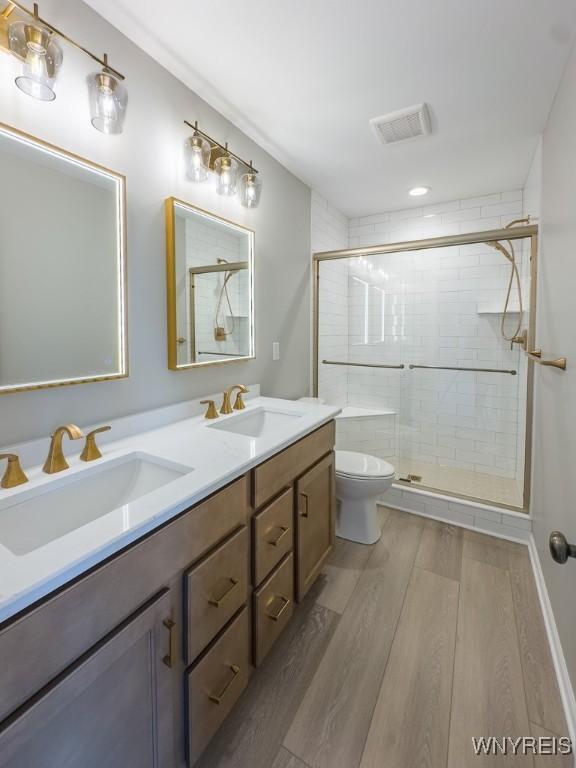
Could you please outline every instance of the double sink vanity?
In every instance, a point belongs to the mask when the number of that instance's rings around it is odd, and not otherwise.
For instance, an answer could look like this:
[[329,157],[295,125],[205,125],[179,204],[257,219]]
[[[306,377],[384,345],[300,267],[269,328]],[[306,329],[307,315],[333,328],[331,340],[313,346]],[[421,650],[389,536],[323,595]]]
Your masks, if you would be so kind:
[[[334,419],[338,408],[253,396],[244,408],[218,418],[205,418],[197,402],[190,405],[188,417],[167,408],[162,416],[146,414],[112,425],[112,430],[100,436],[102,457],[89,462],[73,455],[68,469],[49,474],[39,465],[28,472],[29,482],[0,491],[0,724],[0,764],[11,766],[158,766],[165,768],[195,763],[249,682],[252,671],[262,663],[319,573],[334,541]],[[72,453],[75,442],[64,442],[63,450]]]

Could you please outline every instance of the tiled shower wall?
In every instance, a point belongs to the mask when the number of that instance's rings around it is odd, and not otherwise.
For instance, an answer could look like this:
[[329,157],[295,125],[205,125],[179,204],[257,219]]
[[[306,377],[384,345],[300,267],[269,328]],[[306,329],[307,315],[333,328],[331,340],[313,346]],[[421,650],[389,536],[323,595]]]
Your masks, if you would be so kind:
[[[397,413],[395,428],[388,421],[384,432],[397,434],[396,454],[424,461],[451,465],[495,475],[522,478],[521,452],[523,448],[525,357],[499,337],[500,314],[478,313],[503,306],[510,267],[502,255],[487,246],[479,245],[377,257],[322,265],[321,292],[320,359],[338,356],[342,359],[516,369],[520,375],[369,369],[320,366],[320,394],[330,401],[334,379],[339,381],[335,403],[396,409]],[[516,191],[352,219],[349,224],[349,247],[355,247],[499,228],[522,215],[522,191]],[[390,441],[382,442],[379,449],[377,436],[364,429],[364,449],[391,458]],[[371,291],[372,301],[367,325],[363,317],[363,290]],[[524,272],[528,262],[522,247],[515,247]],[[343,378],[347,377],[347,401],[342,400]],[[384,306],[378,307],[377,295],[383,295]],[[514,328],[514,316],[509,318],[508,328]]]
[[[325,262],[320,285],[320,304],[322,308],[319,331],[322,353],[327,358],[339,359],[346,355],[348,350],[348,308],[347,304],[348,288],[348,269],[345,261]],[[348,219],[315,192],[312,192],[311,227],[311,238],[312,252],[344,249],[348,247]],[[347,393],[348,381],[346,367],[322,366],[319,372],[319,390],[328,403],[342,406],[347,404]]]

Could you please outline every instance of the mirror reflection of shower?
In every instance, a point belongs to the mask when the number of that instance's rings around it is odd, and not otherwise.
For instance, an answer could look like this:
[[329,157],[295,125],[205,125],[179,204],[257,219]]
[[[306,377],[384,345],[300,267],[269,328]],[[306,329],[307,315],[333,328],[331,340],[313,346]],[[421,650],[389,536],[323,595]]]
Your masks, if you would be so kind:
[[[223,273],[220,287],[216,289],[218,295],[214,317],[214,338],[216,342],[225,342],[229,336],[233,335],[236,328],[236,324],[228,287],[228,283],[233,276],[239,271],[236,267]],[[231,327],[227,327],[227,321],[225,312],[226,306],[229,311],[229,318],[231,322]],[[217,258],[217,264],[229,264],[228,260],[221,258]],[[225,297],[225,307],[223,307],[223,301]]]

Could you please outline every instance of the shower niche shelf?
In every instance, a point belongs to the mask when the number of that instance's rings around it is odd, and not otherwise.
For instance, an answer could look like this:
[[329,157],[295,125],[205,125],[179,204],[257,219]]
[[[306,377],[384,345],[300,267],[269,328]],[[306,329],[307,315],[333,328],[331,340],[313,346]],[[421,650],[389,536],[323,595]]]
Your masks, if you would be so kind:
[[[504,314],[503,309],[503,305],[487,304],[479,304],[477,310],[477,314],[482,315],[500,315]],[[520,314],[520,309],[518,305],[514,305],[509,306],[507,310],[507,314]]]

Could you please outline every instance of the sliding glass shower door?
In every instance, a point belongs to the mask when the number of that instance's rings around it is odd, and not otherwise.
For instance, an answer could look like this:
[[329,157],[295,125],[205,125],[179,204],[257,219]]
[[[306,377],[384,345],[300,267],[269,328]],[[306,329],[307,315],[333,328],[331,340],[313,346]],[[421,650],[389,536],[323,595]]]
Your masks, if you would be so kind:
[[[530,328],[530,238],[505,245],[504,251],[487,242],[438,246],[319,260],[317,294],[317,395],[344,408],[337,424],[337,447],[372,453],[393,463],[400,481],[446,493],[517,508],[524,507],[526,421],[528,382],[528,360],[519,342],[523,332]],[[512,248],[518,276],[509,257]],[[507,298],[511,274],[512,287]]]

